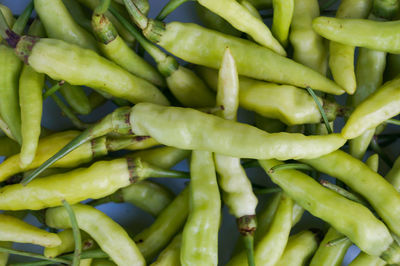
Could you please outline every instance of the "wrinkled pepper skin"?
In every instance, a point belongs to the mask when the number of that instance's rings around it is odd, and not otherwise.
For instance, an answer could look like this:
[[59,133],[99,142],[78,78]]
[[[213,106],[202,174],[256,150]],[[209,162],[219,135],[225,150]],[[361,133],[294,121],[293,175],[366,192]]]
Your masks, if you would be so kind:
[[[301,134],[281,133],[276,133],[270,134],[249,125],[227,120],[192,109],[175,107],[165,107],[153,104],[145,103],[141,103],[134,106],[131,111],[130,118],[131,130],[137,135],[149,135],[162,144],[188,150],[206,150],[229,156],[241,158],[278,158],[285,160],[292,158],[314,158],[333,151],[337,149],[344,144],[344,140],[337,135],[333,134],[322,136],[305,136]],[[221,142],[221,136],[225,136],[223,142]],[[201,129],[197,125],[202,125]],[[174,127],[170,127],[173,123]]]
[[[356,192],[363,196],[372,206],[389,228],[396,234],[400,234],[400,194],[396,191],[394,187],[381,176],[375,172],[362,162],[342,151],[338,150],[327,155],[325,155],[315,159],[303,160],[302,161],[312,166],[317,170],[339,179]],[[370,255],[378,255],[373,253]]]
[[189,202],[190,206],[190,212],[182,233],[181,262],[182,265],[218,265],[218,234],[221,216],[221,203],[220,196],[214,164],[213,156],[211,152],[203,151],[193,151],[190,166],[191,177]]
[[61,244],[61,240],[57,235],[38,228],[19,219],[5,214],[0,214],[0,241],[8,241],[20,243],[28,243],[42,246],[47,247],[53,247],[57,246]]
[[[393,241],[389,231],[383,223],[379,220],[364,206],[349,200],[330,190],[321,186],[318,182],[300,171],[294,170],[280,170],[268,174],[274,183],[278,184],[287,194],[301,206],[315,216],[323,220],[332,225],[337,230],[345,235],[362,250],[372,255],[380,255],[389,248]],[[262,167],[267,171],[271,168],[282,163],[276,160],[265,160],[259,161]]]
[[21,116],[19,104],[18,93],[18,80],[20,73],[22,65],[18,60],[11,48],[4,45],[0,45],[0,114],[5,123],[7,124],[13,136],[18,143],[22,144],[21,127]]
[[[40,73],[44,73],[55,80],[63,80],[73,85],[85,85],[108,93],[116,97],[125,99],[134,103],[145,101],[168,105],[168,101],[156,87],[147,81],[133,75],[115,64],[92,51],[60,40],[52,39],[39,39],[34,45],[26,62],[36,71]],[[25,41],[20,41],[17,47],[23,45]]]
[[[37,168],[44,162],[70,141],[81,133],[77,131],[66,131],[51,135],[40,140],[39,143],[35,158],[31,164],[25,168],[21,168],[19,163],[20,159],[20,154],[13,155],[5,160],[0,166],[0,181],[3,181],[15,174],[25,171]],[[94,157],[106,154],[106,149],[105,142],[103,143],[87,142],[67,156],[56,163],[53,167],[72,168],[80,164],[91,161]]]
[[[311,69],[279,55],[264,47],[259,46],[249,41],[220,33],[194,24],[186,23],[173,22],[166,25],[166,29],[157,43],[168,51],[182,59],[192,63],[219,69],[224,52],[226,47],[229,47],[236,62],[239,74],[253,78],[284,84],[288,84],[303,87],[309,86],[314,89],[338,95],[344,92],[338,85]],[[177,38],[181,41],[176,42]]]
[[313,22],[313,29],[319,34],[325,38],[333,41],[347,45],[367,48],[375,50],[398,54],[400,53],[400,47],[398,44],[400,41],[400,37],[395,33],[399,31],[400,27],[400,22],[398,21],[381,22],[363,19],[342,19],[326,17],[318,17]]
[[[80,229],[88,233],[97,243],[104,252],[106,252],[115,263],[120,266],[124,265],[141,266],[146,265],[145,261],[135,243],[121,226],[105,214],[98,210],[88,205],[77,204],[72,206]],[[51,227],[67,229],[65,228],[71,228],[71,226],[67,211],[62,206],[57,208],[53,208],[46,211],[46,224]]]
[[[356,79],[354,67],[355,46],[349,46],[345,45],[332,41],[331,40],[329,50],[330,53],[329,58],[329,66],[331,70],[334,80],[349,94],[353,94],[356,90]],[[336,14],[336,18],[366,18],[371,10],[373,0],[342,0]]]
[[369,129],[375,128],[386,120],[395,116],[400,113],[400,76],[384,84],[375,92],[357,106],[350,116],[341,133],[344,138],[349,139],[355,138],[359,136]]
[[317,0],[294,0],[294,10],[289,38],[293,48],[293,59],[298,62],[316,71],[325,76],[327,72],[328,62],[328,50],[322,37],[317,34],[312,28],[312,20],[320,15],[319,5]]
[[65,199],[73,204],[89,198],[95,199],[104,197],[113,193],[117,190],[130,184],[134,173],[129,168],[127,159],[116,159],[112,161],[101,161],[94,164],[88,168],[80,168],[66,173],[58,174],[37,179],[25,186],[18,184],[10,185],[0,188],[0,193],[2,196],[0,199],[0,210],[22,210],[26,209],[35,210],[63,205],[61,201]]

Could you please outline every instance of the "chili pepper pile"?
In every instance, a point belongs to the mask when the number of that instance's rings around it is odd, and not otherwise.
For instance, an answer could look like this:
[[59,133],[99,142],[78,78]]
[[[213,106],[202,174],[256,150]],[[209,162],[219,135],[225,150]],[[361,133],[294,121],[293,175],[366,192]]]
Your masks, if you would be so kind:
[[[152,7],[147,0],[31,0],[18,17],[0,3],[0,155],[6,157],[0,166],[0,265],[168,265],[331,266],[342,265],[351,245],[357,246],[361,253],[347,265],[400,265],[400,157],[394,148],[390,154],[386,147],[397,142],[400,108],[400,58],[399,54],[400,4],[398,0],[343,0],[339,1],[295,0],[198,0],[194,3],[202,24],[162,21],[188,0],[169,0],[154,20],[147,15]],[[154,221],[141,231],[133,233],[100,210],[107,203],[129,203],[154,217]],[[69,130],[56,132],[43,126],[44,101],[48,96],[55,102],[74,127]],[[221,218],[236,220],[237,229],[228,233],[239,237],[234,250],[229,251],[221,237]],[[100,120],[90,123],[80,120],[110,100],[115,108]],[[13,242],[43,246],[43,252],[34,253],[13,248]],[[323,225],[316,229],[303,220],[304,211],[319,219]],[[184,186],[176,196],[165,184],[177,184],[169,178],[182,179]],[[171,169],[185,159],[189,165],[185,172]],[[24,222],[27,215],[35,217],[40,227]],[[241,122],[241,108],[247,110],[247,122]],[[20,263],[7,262],[10,254],[19,259]],[[231,215],[222,215],[224,205]]]

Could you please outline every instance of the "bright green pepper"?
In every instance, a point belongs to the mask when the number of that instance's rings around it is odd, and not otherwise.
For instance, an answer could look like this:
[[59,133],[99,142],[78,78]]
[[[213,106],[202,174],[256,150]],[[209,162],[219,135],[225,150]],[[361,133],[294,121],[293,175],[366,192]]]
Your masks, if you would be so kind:
[[279,41],[285,48],[288,43],[289,30],[291,23],[294,11],[295,0],[272,0],[274,16],[273,15],[272,33]]
[[[334,42],[330,42],[329,57],[329,64],[334,80],[348,93],[353,95],[356,90],[356,78],[354,68],[354,62],[355,46],[349,46]],[[336,14],[336,18],[366,18],[371,10],[372,4],[372,0],[345,0],[341,2]]]
[[168,246],[161,252],[156,261],[151,264],[151,266],[169,266],[173,265],[176,266],[180,266],[180,253],[182,238],[182,234],[177,234]]
[[[102,57],[90,50],[81,48],[75,45],[64,42],[60,40],[50,39],[36,39],[31,37],[23,36],[18,43],[16,50],[27,54],[20,55],[23,60],[32,67],[35,71],[49,75],[52,79],[59,80],[64,80],[73,85],[86,85],[99,90],[107,92],[116,97],[123,98],[134,103],[145,101],[154,102],[167,105],[168,101],[165,97],[155,86],[148,82],[131,74],[118,66]],[[25,44],[29,46],[24,48]]]
[[400,29],[400,22],[398,21],[381,22],[363,19],[342,19],[326,17],[318,17],[313,22],[313,29],[322,36],[332,41],[352,46],[363,47],[375,50],[388,52],[396,54],[396,53],[400,53],[400,47],[398,46],[399,38],[395,33]]
[[[286,195],[282,195],[273,218],[267,232],[261,236],[255,247],[255,261],[256,265],[275,265],[283,253],[292,227],[292,219],[293,201]],[[232,266],[236,265],[238,266],[245,265],[246,261],[245,253],[242,252],[232,258],[227,265]]]
[[386,174],[385,179],[393,185],[396,190],[400,192],[400,157],[398,157],[395,162],[393,166],[390,171]]
[[112,202],[120,203],[125,202],[130,203],[147,212],[154,216],[158,216],[160,213],[173,199],[174,194],[170,190],[163,186],[157,183],[145,180],[135,184],[133,184],[119,190],[113,194],[104,198],[95,201],[90,203],[90,205],[94,206],[105,203]]
[[0,214],[0,241],[9,241],[21,243],[29,243],[39,245],[46,247],[53,247],[57,246],[61,244],[61,240],[56,234],[47,232],[47,231],[40,229],[21,220],[12,216]]
[[152,225],[135,236],[134,239],[143,255],[148,262],[152,261],[157,254],[168,244],[176,233],[181,229],[185,222],[189,211],[189,188],[187,187],[161,212]]
[[400,234],[400,195],[390,183],[363,163],[345,152],[339,150],[315,159],[303,160],[302,161],[310,165],[319,171],[326,173],[331,176],[339,179],[356,192],[362,195],[372,206],[389,228],[396,234]]
[[382,266],[387,265],[385,261],[376,256],[372,256],[367,254],[363,252],[362,252],[348,265],[351,266]]
[[165,87],[166,84],[164,79],[158,71],[153,66],[138,55],[130,48],[118,34],[118,32],[108,18],[103,14],[98,14],[95,12],[92,17],[92,23],[95,34],[99,41],[99,45],[102,52],[105,56],[131,73],[140,77],[158,86]]
[[181,265],[218,265],[218,234],[220,222],[221,210],[221,204],[219,191],[215,171],[212,153],[207,151],[193,151],[190,166],[191,173],[190,192],[190,210],[187,222],[184,227],[182,235],[181,260]]
[[93,36],[75,22],[65,6],[61,0],[54,0],[50,1],[44,0],[34,0],[35,8],[46,30],[47,34],[50,38],[59,39],[65,41],[69,43],[78,45],[84,48],[90,49],[94,51],[98,51],[97,45],[95,40]]
[[400,97],[400,76],[391,81],[387,82],[355,108],[342,130],[342,136],[347,139],[352,139],[359,136],[367,130],[370,129],[375,128],[384,121],[400,113],[399,105]]
[[317,250],[319,241],[318,233],[315,233],[310,230],[306,230],[299,233],[290,237],[288,243],[282,256],[276,266],[289,266],[306,265],[309,259],[314,253]]
[[[288,84],[303,87],[310,87],[314,89],[334,94],[342,94],[343,90],[336,84],[314,71],[289,59],[280,56],[265,48],[252,43],[249,41],[226,35],[193,24],[173,22],[166,25],[166,29],[162,28],[159,36],[154,41],[161,46],[173,54],[189,62],[214,68],[219,68],[222,57],[225,47],[229,47],[236,61],[239,74],[258,79],[284,84]],[[148,35],[149,39],[154,39],[154,37]],[[177,39],[181,41],[176,42]]]
[[352,242],[348,239],[344,241],[333,246],[326,245],[328,242],[343,237],[343,234],[339,233],[331,226],[323,239],[320,244],[310,263],[310,266],[339,266],[341,265],[348,248],[351,246]]
[[[134,241],[130,238],[124,229],[105,214],[88,205],[77,204],[72,206],[80,229],[86,232],[97,242],[101,249],[109,255],[111,259],[119,265],[146,265],[145,261]],[[62,228],[70,228],[71,226],[66,210],[62,207],[59,207],[46,210],[46,224],[51,227]]]
[[293,170],[280,170],[272,173],[268,172],[272,167],[283,164],[276,160],[259,161],[262,167],[267,171],[273,182],[277,183],[289,196],[305,209],[315,216],[322,219],[333,226],[335,229],[344,234],[363,251],[373,255],[380,255],[386,251],[393,242],[392,238],[389,231],[383,223],[379,220],[364,206],[349,200],[332,191],[320,186],[317,181],[299,171]]
[[295,0],[294,5],[294,12],[292,20],[291,29],[289,38],[294,50],[293,55],[294,60],[317,71],[321,74],[325,76],[327,72],[328,52],[324,41],[312,28],[312,20],[320,14],[319,5],[317,0]]
[[153,167],[139,159],[131,159],[121,158],[110,161],[100,161],[92,165],[88,168],[81,168],[68,172],[49,176],[38,179],[26,186],[19,184],[9,185],[1,188],[0,209],[5,210],[15,210],[30,209],[35,210],[62,205],[60,200],[64,199],[72,203],[76,203],[89,198],[94,199],[102,198],[112,194],[119,189],[140,181],[150,177],[186,177],[180,173],[173,171],[164,171],[157,167]]

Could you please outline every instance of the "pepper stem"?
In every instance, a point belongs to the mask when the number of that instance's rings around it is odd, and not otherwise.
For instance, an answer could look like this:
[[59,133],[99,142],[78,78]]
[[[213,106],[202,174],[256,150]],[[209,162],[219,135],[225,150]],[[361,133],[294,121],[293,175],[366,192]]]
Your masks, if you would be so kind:
[[77,220],[74,212],[72,208],[69,203],[65,200],[62,200],[63,205],[67,212],[70,219],[70,221],[73,233],[75,249],[74,248],[74,253],[72,262],[71,266],[79,266],[80,262],[80,258],[82,251],[82,242],[81,235]]
[[324,108],[323,108],[321,103],[312,89],[313,88],[307,87],[307,90],[314,100],[321,114],[323,121],[324,122],[326,127],[329,134],[333,133],[332,129],[330,126],[329,121],[326,115]]
[[33,1],[31,1],[24,10],[23,12],[18,18],[14,24],[12,28],[12,32],[13,31],[17,34],[22,34],[26,26],[33,11],[34,7]]
[[55,262],[59,263],[63,263],[68,265],[72,262],[70,260],[61,258],[49,258],[39,254],[35,253],[28,252],[11,249],[2,247],[0,247],[0,252],[5,253],[16,255],[33,258],[45,260],[51,262],[48,264],[52,264]]
[[270,174],[274,173],[275,171],[284,170],[294,169],[299,170],[304,170],[315,171],[315,169],[310,166],[306,164],[298,163],[285,163],[287,164],[283,164],[277,165],[269,169],[268,172]]
[[131,17],[134,22],[139,28],[143,30],[147,28],[149,21],[149,20],[139,9],[132,1],[128,0],[123,0],[126,8],[128,11]]
[[323,178],[320,182],[323,186],[339,194],[348,199],[361,204],[369,207],[369,204],[363,199],[355,194],[352,193],[339,186],[333,184],[326,180],[323,180]]
[[43,99],[45,99],[50,96],[52,95],[62,87],[65,83],[66,82],[62,80],[58,82],[49,89],[47,90],[46,91],[43,95]]
[[256,229],[257,225],[256,216],[254,215],[246,215],[237,219],[237,223],[239,232],[242,236],[242,238],[244,242],[245,247],[249,266],[255,266],[254,253],[254,233]]
[[347,241],[348,239],[348,237],[346,236],[341,237],[336,239],[334,239],[326,243],[326,246],[331,247],[339,244],[343,242],[343,241]]
[[24,185],[28,184],[31,181],[42,172],[50,166],[71,152],[84,143],[93,139],[99,137],[103,136],[111,132],[116,132],[122,134],[129,134],[131,131],[130,122],[129,120],[130,108],[126,107],[122,107],[117,109],[112,113],[108,115],[99,122],[82,132],[81,134],[71,141],[58,152],[50,158],[45,162],[38,168],[29,175],[24,178],[21,183]]
[[170,0],[163,8],[158,15],[157,14],[156,20],[162,21],[171,13],[181,5],[187,2],[192,1],[190,0]]
[[387,124],[398,125],[400,125],[400,120],[393,119],[389,119],[385,121]]

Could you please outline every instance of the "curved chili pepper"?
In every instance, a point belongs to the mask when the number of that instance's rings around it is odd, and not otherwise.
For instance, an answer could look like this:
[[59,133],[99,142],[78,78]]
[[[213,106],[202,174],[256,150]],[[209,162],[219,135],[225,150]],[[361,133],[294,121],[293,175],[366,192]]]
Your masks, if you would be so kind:
[[56,234],[47,232],[47,231],[40,229],[21,220],[12,216],[0,214],[0,241],[9,241],[21,243],[29,243],[39,245],[46,247],[53,247],[57,246],[61,244],[61,240]]
[[[326,17],[318,17],[313,22],[313,29],[320,35],[329,40],[352,46],[363,47],[375,50],[388,52],[396,54],[400,53],[400,49],[397,44],[399,41],[397,35],[392,33],[398,31],[400,27],[400,22],[398,21],[382,22],[363,19],[342,19]],[[379,39],[375,37],[379,35]]]
[[295,0],[288,0],[284,1],[278,0],[272,0],[273,8],[273,13],[274,11],[272,28],[271,30],[273,34],[279,41],[285,48],[288,43],[289,30],[291,23],[294,11]]
[[[380,255],[388,250],[393,241],[389,231],[384,224],[375,217],[366,207],[342,197],[336,193],[320,186],[316,181],[301,172],[294,170],[280,170],[268,174],[274,182],[278,184],[296,202],[315,216],[320,218],[332,225],[335,229],[344,234],[363,251],[373,255]],[[259,161],[261,165],[267,172],[271,168],[282,163],[275,160]]]
[[2,196],[0,199],[0,209],[5,210],[18,210],[27,209],[36,210],[60,205],[63,198],[69,202],[76,203],[89,198],[96,199],[107,196],[122,188],[150,177],[169,177],[184,178],[188,175],[175,171],[167,170],[152,166],[138,159],[134,160],[123,158],[109,161],[101,161],[94,164],[87,168],[81,168],[68,172],[45,177],[36,180],[28,185],[24,186],[20,184],[10,185],[0,188],[0,193]]
[[167,266],[174,265],[176,266],[181,265],[180,262],[180,253],[182,238],[182,234],[177,234],[174,238],[166,248],[161,252],[156,261],[151,264],[151,266]]
[[342,136],[347,139],[352,139],[359,136],[367,130],[376,127],[383,122],[388,119],[395,116],[400,113],[399,103],[400,99],[400,76],[382,85],[377,91],[372,94],[355,108],[342,130]]
[[59,80],[64,80],[73,85],[86,85],[99,90],[107,92],[116,97],[123,98],[134,103],[142,101],[149,101],[167,105],[168,101],[156,87],[150,83],[140,78],[133,75],[94,52],[60,40],[50,39],[38,39],[26,36],[22,36],[17,45],[16,51],[24,61],[32,67],[35,71],[49,75],[52,79]]
[[319,232],[314,232],[310,230],[306,230],[290,237],[284,252],[278,263],[274,264],[277,266],[288,266],[305,265],[306,263],[318,248],[318,244],[320,241]]
[[[225,47],[230,47],[232,54],[236,61],[239,74],[258,79],[270,81],[283,84],[288,84],[303,87],[312,87],[313,89],[335,94],[342,94],[343,90],[336,84],[316,72],[293,61],[278,55],[267,48],[259,46],[249,41],[241,39],[198,26],[194,24],[175,22],[169,23],[165,26],[156,21],[150,20],[139,15],[141,20],[147,21],[147,29],[142,33],[150,40],[161,46],[168,51],[182,59],[192,63],[219,69]],[[181,40],[178,42],[174,41],[177,39]]]
[[[349,46],[338,43],[331,41],[329,49],[329,64],[334,80],[348,93],[353,95],[356,90],[356,78],[354,68],[354,62],[355,46]],[[371,10],[372,4],[372,0],[346,0],[341,2],[336,14],[336,18],[366,18]]]
[[[110,257],[114,261],[119,265],[146,265],[145,261],[139,250],[135,244],[130,238],[124,229],[105,214],[88,205],[77,204],[72,206],[78,222],[79,228],[88,233],[95,240],[102,250],[106,252]],[[46,224],[52,227],[61,228],[70,228],[71,226],[66,210],[62,207],[59,207],[46,210]]]
[[376,256],[372,256],[367,254],[363,252],[362,252],[348,265],[351,266],[382,266],[386,265],[386,262],[380,258]]
[[363,163],[345,152],[339,150],[315,159],[303,160],[302,161],[310,165],[317,170],[328,174],[342,181],[356,192],[362,195],[371,205],[390,229],[398,235],[400,232],[399,214],[400,212],[400,196],[393,186],[378,174]]
[[104,198],[90,202],[90,205],[95,206],[106,203],[111,202],[121,203],[124,202],[130,203],[147,212],[156,217],[160,214],[160,213],[173,199],[174,194],[167,188],[157,183],[145,180],[135,184],[130,185],[117,191],[113,194]]
[[[218,265],[218,236],[221,214],[221,204],[219,191],[215,171],[212,153],[207,151],[193,151],[190,166],[191,171],[190,194],[189,198],[191,207],[188,218],[185,224],[182,235],[181,260],[181,265],[194,265],[200,261],[207,265]],[[194,240],[197,245],[192,245]]]
[[79,114],[86,115],[90,113],[92,109],[88,98],[85,92],[82,87],[78,86],[74,86],[68,83],[64,83],[59,89],[59,91],[65,100],[74,111]]
[[137,244],[140,251],[148,262],[153,260],[156,255],[168,244],[176,233],[181,229],[185,222],[189,212],[189,187],[187,187],[160,213],[152,225],[147,228],[135,236],[134,239]]
[[154,84],[155,85],[164,87],[166,85],[164,79],[158,71],[150,64],[132,50],[118,34],[118,33],[111,22],[105,15],[94,12],[92,20],[93,29],[99,41],[99,45],[102,52],[105,56],[131,73],[140,77]]

